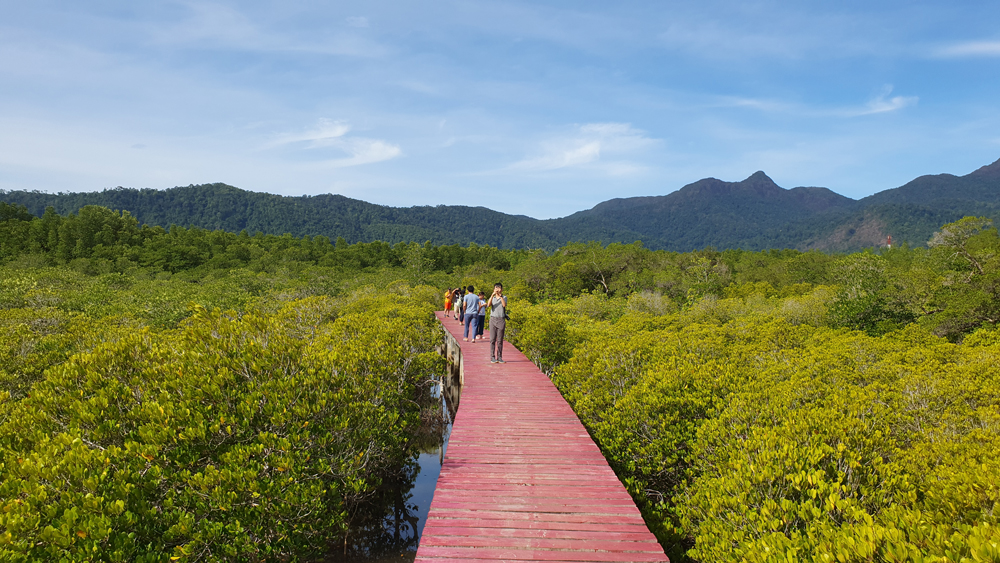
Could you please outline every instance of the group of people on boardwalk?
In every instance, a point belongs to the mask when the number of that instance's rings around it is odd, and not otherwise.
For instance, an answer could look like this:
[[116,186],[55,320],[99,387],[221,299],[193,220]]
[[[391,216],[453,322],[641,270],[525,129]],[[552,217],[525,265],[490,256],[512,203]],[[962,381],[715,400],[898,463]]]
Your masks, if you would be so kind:
[[464,325],[464,341],[473,343],[483,339],[485,319],[489,310],[489,320],[491,363],[505,363],[502,356],[506,319],[507,298],[503,294],[502,284],[498,282],[494,286],[493,294],[487,299],[483,291],[476,293],[474,286],[470,285],[466,288],[458,288],[446,291],[444,296],[445,302],[445,316],[450,318],[453,311],[457,320]]

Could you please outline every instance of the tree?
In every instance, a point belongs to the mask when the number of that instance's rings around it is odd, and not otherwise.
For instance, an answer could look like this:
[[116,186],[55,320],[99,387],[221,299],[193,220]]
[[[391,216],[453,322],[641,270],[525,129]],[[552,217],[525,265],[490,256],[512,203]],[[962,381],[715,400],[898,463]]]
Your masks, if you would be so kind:
[[966,217],[958,221],[946,225],[939,231],[934,233],[927,246],[931,248],[941,248],[951,252],[951,256],[964,258],[978,274],[985,274],[982,262],[994,256],[993,252],[980,256],[974,255],[970,250],[969,246],[970,240],[987,230],[992,228],[992,220],[984,217]]
[[1000,238],[989,219],[982,217],[966,217],[959,221],[945,225],[928,243],[932,250],[932,257],[936,259],[942,281],[932,300],[937,308],[925,322],[931,325],[935,333],[956,340],[979,327],[1000,323]]
[[885,258],[869,253],[860,253],[843,258],[837,265],[835,277],[840,284],[840,289],[829,311],[830,323],[834,326],[840,326],[863,331],[871,335],[879,335],[898,328],[914,320],[914,316],[894,298],[897,293],[895,286],[889,282]]

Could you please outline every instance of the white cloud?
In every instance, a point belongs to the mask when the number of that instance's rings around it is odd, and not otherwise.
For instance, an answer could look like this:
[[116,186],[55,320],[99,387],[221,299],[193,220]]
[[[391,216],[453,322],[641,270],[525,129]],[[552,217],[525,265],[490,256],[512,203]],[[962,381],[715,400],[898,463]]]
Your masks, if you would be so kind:
[[630,124],[624,123],[595,123],[581,126],[580,131],[583,136],[596,136],[602,144],[603,148],[610,152],[628,152],[649,146],[658,143],[658,140],[647,137],[644,131],[632,128]]
[[516,170],[530,170],[534,171],[553,170],[561,168],[576,166],[589,163],[599,158],[601,147],[599,142],[593,141],[580,146],[563,148],[552,148],[545,155],[520,161],[513,164],[509,168]]
[[862,106],[842,106],[838,107],[822,106],[811,106],[800,103],[725,96],[718,97],[718,101],[702,106],[695,106],[700,109],[704,107],[710,108],[715,107],[748,109],[762,112],[809,118],[854,117],[891,112],[916,105],[920,98],[916,96],[890,96],[894,88],[890,85],[885,85],[881,91]]
[[766,112],[787,113],[794,111],[800,111],[800,109],[789,103],[770,100],[758,99],[742,97],[721,96],[718,103],[713,105],[721,107],[748,108]]
[[950,58],[967,57],[1000,57],[1000,41],[970,41],[951,45],[939,49],[935,54],[940,57]]
[[303,144],[305,148],[316,148],[329,146],[349,132],[352,127],[344,122],[325,119],[320,119],[316,127],[306,131],[295,133],[288,133],[280,135],[273,141],[266,146],[269,148],[284,145]]
[[320,119],[316,127],[303,131],[279,135],[276,139],[265,145],[265,148],[272,149],[282,147],[304,150],[321,149],[331,149],[340,153],[345,153],[350,156],[321,160],[322,165],[337,167],[347,167],[378,162],[394,158],[402,154],[400,146],[382,140],[359,137],[348,137],[347,133],[351,132],[351,126],[343,121]]
[[507,170],[526,171],[547,171],[592,165],[611,175],[621,175],[638,171],[643,167],[629,163],[616,161],[601,162],[602,154],[614,156],[632,153],[659,142],[646,136],[645,132],[632,128],[630,124],[622,123],[593,123],[578,126],[573,135],[556,138],[542,143],[541,155],[527,158],[509,165]]
[[339,148],[351,155],[351,157],[328,160],[323,163],[327,165],[338,168],[374,163],[395,158],[402,154],[401,147],[381,140],[362,138],[351,138],[343,141]]
[[912,96],[897,96],[889,97],[892,92],[893,87],[890,85],[885,85],[879,95],[870,100],[863,109],[853,110],[848,110],[846,113],[851,116],[859,116],[890,112],[898,110],[909,106],[916,105],[918,101],[918,97]]

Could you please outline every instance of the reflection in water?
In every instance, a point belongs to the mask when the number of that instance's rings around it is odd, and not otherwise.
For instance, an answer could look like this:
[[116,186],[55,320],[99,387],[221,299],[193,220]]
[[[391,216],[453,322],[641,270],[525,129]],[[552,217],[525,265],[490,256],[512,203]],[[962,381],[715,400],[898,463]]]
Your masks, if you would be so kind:
[[350,529],[346,543],[326,560],[331,562],[370,563],[394,562],[409,563],[414,560],[417,547],[433,496],[447,445],[453,417],[457,409],[459,389],[457,378],[446,376],[435,380],[429,394],[430,406],[423,408],[420,433],[417,437],[418,453],[410,459],[393,479],[386,479],[376,497],[366,505],[370,509],[354,516],[355,522]]

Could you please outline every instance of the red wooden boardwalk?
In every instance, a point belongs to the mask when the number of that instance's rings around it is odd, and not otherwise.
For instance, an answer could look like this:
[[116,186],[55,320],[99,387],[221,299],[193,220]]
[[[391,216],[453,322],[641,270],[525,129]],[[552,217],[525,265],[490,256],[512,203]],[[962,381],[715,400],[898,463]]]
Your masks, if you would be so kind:
[[460,342],[464,368],[464,384],[447,451],[416,556],[416,563],[454,563],[458,561],[667,562],[667,557],[645,525],[636,506],[573,411],[547,377],[510,343],[504,343],[504,364],[490,364],[488,340],[475,343],[462,342],[461,324],[438,313],[445,327]]

